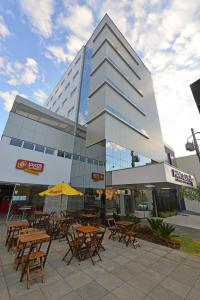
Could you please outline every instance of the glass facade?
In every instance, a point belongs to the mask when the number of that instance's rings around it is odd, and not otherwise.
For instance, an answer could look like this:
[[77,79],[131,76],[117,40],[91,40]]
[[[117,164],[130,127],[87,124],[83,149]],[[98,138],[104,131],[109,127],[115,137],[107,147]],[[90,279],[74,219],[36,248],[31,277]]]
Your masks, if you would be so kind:
[[151,159],[144,156],[135,152],[132,150],[125,148],[110,141],[106,141],[106,171],[113,171],[115,170],[129,168],[142,166],[153,163]]
[[90,90],[90,78],[92,59],[92,49],[87,46],[85,46],[84,61],[83,72],[82,77],[81,90],[79,107],[78,118],[78,123],[81,125],[85,125],[85,127],[88,120],[88,98]]

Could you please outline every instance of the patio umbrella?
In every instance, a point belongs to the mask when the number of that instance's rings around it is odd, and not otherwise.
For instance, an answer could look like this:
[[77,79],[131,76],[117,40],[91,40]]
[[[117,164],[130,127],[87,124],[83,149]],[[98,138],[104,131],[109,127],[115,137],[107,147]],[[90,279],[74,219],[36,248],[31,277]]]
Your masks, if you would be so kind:
[[72,187],[68,184],[64,182],[62,182],[58,184],[38,194],[41,196],[49,196],[53,197],[57,196],[61,196],[60,209],[61,210],[62,203],[62,199],[63,195],[70,196],[81,196],[84,194],[80,192],[79,191]]

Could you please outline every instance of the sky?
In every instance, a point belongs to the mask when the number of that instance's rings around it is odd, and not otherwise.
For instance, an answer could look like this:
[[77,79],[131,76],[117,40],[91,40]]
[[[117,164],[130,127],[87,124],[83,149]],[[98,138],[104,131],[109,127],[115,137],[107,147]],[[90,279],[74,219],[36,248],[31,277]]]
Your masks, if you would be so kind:
[[148,68],[152,74],[156,99],[164,141],[175,149],[176,157],[195,153],[186,152],[185,145],[187,137],[191,135],[191,127],[200,132],[200,117],[194,100],[189,85],[200,77],[200,0],[122,0],[118,1],[110,0],[88,0],[84,1],[72,0],[0,0],[0,136],[2,133],[16,94],[21,95],[39,104],[43,105],[46,99],[70,63],[77,52],[86,42],[101,19],[107,12]]

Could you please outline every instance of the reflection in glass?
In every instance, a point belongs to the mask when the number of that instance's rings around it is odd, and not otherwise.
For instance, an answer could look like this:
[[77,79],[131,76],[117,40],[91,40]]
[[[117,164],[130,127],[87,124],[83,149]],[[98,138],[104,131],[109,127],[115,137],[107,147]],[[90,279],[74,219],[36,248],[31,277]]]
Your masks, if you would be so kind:
[[91,70],[92,54],[92,49],[87,46],[85,48],[85,53],[83,71],[81,87],[81,91],[79,107],[78,123],[85,126],[88,120],[88,100],[90,84],[90,74]]
[[142,166],[152,163],[151,159],[144,156],[135,152],[132,150],[128,149],[107,140],[106,145],[106,171],[110,171],[127,168]]

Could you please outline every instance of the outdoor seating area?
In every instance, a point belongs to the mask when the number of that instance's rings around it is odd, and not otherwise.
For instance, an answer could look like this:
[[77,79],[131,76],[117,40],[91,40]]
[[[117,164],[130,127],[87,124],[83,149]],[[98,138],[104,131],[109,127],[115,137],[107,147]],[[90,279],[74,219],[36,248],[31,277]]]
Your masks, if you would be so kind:
[[27,216],[27,220],[10,221],[6,223],[7,231],[5,241],[5,246],[12,256],[13,254],[13,261],[14,269],[21,272],[19,280],[21,283],[25,277],[28,289],[34,279],[40,278],[43,283],[45,280],[45,265],[53,239],[54,240],[58,240],[64,244],[65,244],[65,255],[59,258],[68,265],[69,265],[73,259],[77,260],[80,263],[87,259],[91,260],[92,265],[95,265],[96,261],[102,261],[100,253],[101,251],[105,251],[105,247],[103,245],[103,241],[106,230],[106,226],[99,224],[99,218],[94,214],[86,214],[65,210],[66,211],[61,211],[59,215],[54,212],[50,214],[40,211],[35,211],[31,217]]
[[[103,225],[95,226],[76,224],[69,224],[62,230],[66,232],[64,239],[52,239],[45,229],[30,227],[29,222],[24,221],[12,221],[7,224],[7,236],[5,225],[1,225],[0,246],[0,252],[1,262],[0,266],[1,286],[1,292],[0,299],[6,300],[11,299],[18,300],[29,299],[33,300],[82,299],[113,299],[156,299],[200,299],[200,288],[199,281],[200,275],[199,258],[179,251],[138,239],[140,246],[135,249],[131,242],[126,245],[124,232],[120,230],[110,238],[112,229]],[[117,222],[112,227],[121,228],[121,224]],[[127,231],[126,241],[129,236]]]

